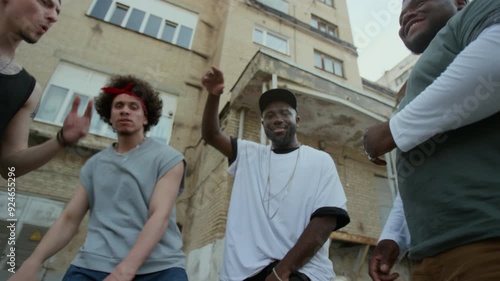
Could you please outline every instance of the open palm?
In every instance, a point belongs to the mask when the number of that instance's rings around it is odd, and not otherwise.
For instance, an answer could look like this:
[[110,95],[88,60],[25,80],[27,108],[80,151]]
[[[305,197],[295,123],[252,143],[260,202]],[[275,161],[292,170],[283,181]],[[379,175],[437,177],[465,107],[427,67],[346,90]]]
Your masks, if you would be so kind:
[[92,101],[89,102],[82,117],[78,115],[78,110],[81,100],[77,95],[73,101],[72,107],[64,122],[63,127],[63,135],[64,141],[70,144],[74,144],[80,139],[86,136],[89,130],[92,114],[92,109],[93,105]]

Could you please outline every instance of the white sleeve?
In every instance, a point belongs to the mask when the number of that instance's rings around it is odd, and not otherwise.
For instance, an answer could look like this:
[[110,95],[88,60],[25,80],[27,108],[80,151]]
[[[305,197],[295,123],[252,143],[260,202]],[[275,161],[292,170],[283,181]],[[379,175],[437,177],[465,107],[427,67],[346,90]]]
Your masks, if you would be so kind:
[[228,170],[227,170],[230,175],[234,177],[236,175],[236,171],[238,166],[238,164],[242,156],[241,156],[246,149],[248,145],[250,145],[251,144],[247,141],[240,139],[236,139],[236,148],[237,154],[233,162],[229,165]]
[[379,241],[384,240],[392,240],[396,242],[399,246],[400,251],[399,260],[403,257],[409,249],[411,237],[408,229],[403,207],[403,203],[399,193],[398,193],[394,201],[394,203],[387,221],[380,236]]
[[390,129],[398,148],[405,152],[413,148],[437,134],[468,125],[486,118],[500,111],[500,24],[495,24],[482,32],[477,38],[462,51],[442,74],[418,96],[390,120]]

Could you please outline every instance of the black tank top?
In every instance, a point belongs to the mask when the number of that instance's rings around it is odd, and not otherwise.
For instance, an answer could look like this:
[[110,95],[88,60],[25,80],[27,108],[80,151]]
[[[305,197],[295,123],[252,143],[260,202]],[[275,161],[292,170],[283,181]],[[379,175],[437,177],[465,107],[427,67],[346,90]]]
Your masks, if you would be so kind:
[[4,133],[9,123],[15,115],[23,106],[29,98],[35,88],[36,82],[35,78],[28,73],[24,68],[20,72],[14,75],[10,75],[0,74],[0,141],[3,139]]

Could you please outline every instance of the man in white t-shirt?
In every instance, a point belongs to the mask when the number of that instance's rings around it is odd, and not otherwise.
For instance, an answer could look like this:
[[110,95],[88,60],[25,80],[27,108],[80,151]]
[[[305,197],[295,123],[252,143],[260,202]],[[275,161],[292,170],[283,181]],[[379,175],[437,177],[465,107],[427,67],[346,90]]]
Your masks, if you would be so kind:
[[222,72],[214,67],[202,79],[203,84],[209,93],[203,116],[202,132],[204,140],[228,157],[230,161],[229,173],[235,177],[229,209],[225,240],[224,259],[220,277],[220,281],[297,281],[301,280],[330,281],[335,277],[333,266],[328,254],[329,246],[328,240],[331,232],[347,225],[350,221],[346,209],[346,197],[332,158],[326,153],[299,143],[297,139],[296,130],[301,118],[297,115],[297,103],[293,93],[285,89],[273,89],[262,94],[259,100],[262,122],[267,136],[273,145],[263,145],[248,141],[231,138],[220,130],[218,116],[219,98],[224,88],[224,80]]

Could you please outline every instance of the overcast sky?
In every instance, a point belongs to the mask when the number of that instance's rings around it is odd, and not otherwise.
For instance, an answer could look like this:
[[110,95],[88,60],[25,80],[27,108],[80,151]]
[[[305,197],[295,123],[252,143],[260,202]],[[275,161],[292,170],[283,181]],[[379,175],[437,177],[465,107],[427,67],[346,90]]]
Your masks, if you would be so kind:
[[347,0],[349,11],[349,15],[355,44],[358,49],[359,56],[358,61],[361,76],[368,79],[375,81],[383,75],[384,71],[388,70],[394,66],[400,61],[410,54],[398,37],[399,24],[398,23],[399,14],[401,9],[401,0]]

